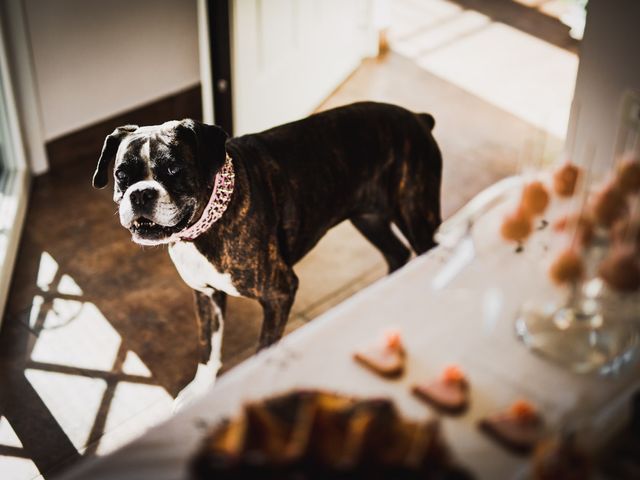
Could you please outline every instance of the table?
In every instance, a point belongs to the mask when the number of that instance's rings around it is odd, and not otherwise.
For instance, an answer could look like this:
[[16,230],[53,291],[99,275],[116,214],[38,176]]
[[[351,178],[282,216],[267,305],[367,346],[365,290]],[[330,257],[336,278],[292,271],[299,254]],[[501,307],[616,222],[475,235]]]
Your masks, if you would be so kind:
[[[471,407],[463,417],[443,418],[443,432],[457,459],[481,479],[526,478],[528,466],[527,459],[507,452],[478,431],[476,424],[482,416],[506,407],[518,398],[527,398],[540,408],[548,424],[558,428],[570,417],[589,421],[583,433],[586,442],[595,448],[616,430],[629,414],[629,398],[640,386],[638,366],[632,366],[616,377],[585,376],[572,373],[533,355],[516,338],[513,325],[517,311],[526,299],[559,297],[562,293],[550,285],[545,274],[545,262],[561,240],[547,228],[537,231],[519,254],[498,235],[501,218],[515,204],[519,190],[513,184],[498,202],[477,218],[472,232],[476,253],[472,261],[443,288],[434,289],[431,282],[454,253],[443,245],[414,260],[400,270],[374,284],[224,375],[202,399],[125,447],[103,458],[89,460],[63,475],[62,479],[174,480],[188,478],[188,463],[206,430],[223,417],[236,414],[243,402],[301,387],[323,388],[359,396],[385,396],[393,399],[403,414],[418,419],[435,415],[434,411],[411,395],[410,388],[414,383],[437,376],[447,364],[458,363],[467,374],[471,384]],[[359,346],[373,340],[391,326],[400,330],[408,355],[407,373],[399,380],[384,380],[352,361],[352,353]],[[571,203],[555,202],[547,216],[552,219],[567,210]]]

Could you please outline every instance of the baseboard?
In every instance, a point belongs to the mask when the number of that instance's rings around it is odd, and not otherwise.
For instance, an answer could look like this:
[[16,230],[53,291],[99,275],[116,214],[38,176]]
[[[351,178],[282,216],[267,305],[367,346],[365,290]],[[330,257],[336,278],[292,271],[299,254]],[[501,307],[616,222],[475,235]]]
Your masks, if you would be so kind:
[[98,158],[105,136],[112,132],[116,127],[127,124],[148,125],[158,124],[173,119],[191,118],[200,120],[202,116],[202,110],[200,84],[194,86],[143,106],[139,107],[47,142],[46,147],[50,170],[54,171],[62,166],[75,162],[90,159],[94,161]]

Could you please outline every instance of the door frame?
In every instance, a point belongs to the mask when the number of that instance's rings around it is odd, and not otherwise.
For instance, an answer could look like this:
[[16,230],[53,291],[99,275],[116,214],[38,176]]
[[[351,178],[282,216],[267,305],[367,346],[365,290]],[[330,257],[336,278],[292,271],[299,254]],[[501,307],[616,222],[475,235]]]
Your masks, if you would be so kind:
[[34,176],[45,173],[49,169],[39,95],[37,90],[33,56],[25,11],[24,0],[6,0],[0,3],[1,16],[3,17],[3,50],[9,65],[10,76],[14,80],[13,87],[13,96],[15,108],[19,115],[18,119],[22,134],[26,165]]
[[12,277],[13,268],[15,264],[27,207],[31,176],[22,138],[15,93],[12,82],[4,25],[0,24],[0,74],[2,89],[0,97],[5,105],[6,136],[7,164],[3,166],[4,185],[0,194],[0,208],[2,212],[0,219],[0,326],[1,326]]

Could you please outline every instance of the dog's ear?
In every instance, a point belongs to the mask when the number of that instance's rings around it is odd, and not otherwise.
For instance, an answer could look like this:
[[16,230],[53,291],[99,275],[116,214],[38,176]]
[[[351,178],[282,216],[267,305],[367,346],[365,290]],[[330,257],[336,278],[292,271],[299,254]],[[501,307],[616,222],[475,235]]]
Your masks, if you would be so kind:
[[228,135],[222,128],[215,125],[210,125],[190,119],[185,119],[180,122],[180,128],[188,131],[193,137],[195,144],[195,150],[196,160],[202,169],[207,178],[212,178],[214,172],[223,165],[226,155],[225,145]]
[[97,166],[93,176],[92,182],[93,188],[104,188],[108,183],[108,167],[114,159],[120,144],[123,138],[130,133],[138,129],[138,126],[134,125],[126,125],[117,128],[109,135],[105,139],[100,156],[98,160]]

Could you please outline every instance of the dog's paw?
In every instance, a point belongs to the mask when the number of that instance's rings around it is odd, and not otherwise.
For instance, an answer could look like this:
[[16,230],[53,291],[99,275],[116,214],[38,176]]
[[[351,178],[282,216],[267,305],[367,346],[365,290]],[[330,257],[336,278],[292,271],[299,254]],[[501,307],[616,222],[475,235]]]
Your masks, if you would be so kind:
[[174,400],[173,407],[174,413],[181,410],[203,396],[214,385],[217,372],[220,364],[211,362],[207,365],[199,364],[196,374],[191,382],[181,390]]

